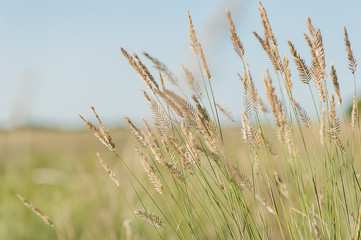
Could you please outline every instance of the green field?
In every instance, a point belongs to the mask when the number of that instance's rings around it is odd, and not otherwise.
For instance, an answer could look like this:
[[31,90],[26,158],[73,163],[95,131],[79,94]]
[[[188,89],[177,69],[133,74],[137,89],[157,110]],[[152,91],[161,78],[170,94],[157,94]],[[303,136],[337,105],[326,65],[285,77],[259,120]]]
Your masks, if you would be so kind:
[[[1,193],[0,200],[1,204],[0,239],[56,239],[56,231],[43,223],[37,216],[22,204],[16,196],[16,192],[20,194],[39,208],[55,222],[57,227],[71,239],[112,239],[116,236],[124,235],[123,221],[128,218],[132,218],[132,211],[126,207],[124,201],[125,196],[131,202],[134,194],[127,185],[125,178],[119,190],[111,185],[107,176],[102,169],[95,155],[96,151],[105,152],[104,157],[110,156],[89,131],[78,131],[66,132],[54,130],[33,129],[29,128],[16,130],[8,132],[1,132],[0,137],[0,185]],[[129,163],[134,162],[134,153],[125,149],[132,143],[127,130],[116,130],[114,136],[118,144],[118,149],[129,159]],[[116,165],[114,158],[109,157],[109,165]]]
[[[124,223],[130,223],[131,239],[145,239],[147,234],[148,239],[158,238],[156,233],[133,214],[134,209],[143,208],[136,194],[145,199],[149,199],[144,190],[129,172],[124,170],[113,155],[88,131],[64,131],[45,129],[26,128],[0,133],[0,166],[1,172],[0,177],[1,198],[0,239],[76,239],[126,239],[127,233]],[[154,189],[141,165],[139,156],[135,152],[132,147],[135,142],[128,129],[115,129],[111,131],[117,150],[138,179],[144,184],[151,195],[157,200],[162,201]],[[238,162],[240,167],[246,175],[251,176],[251,162],[247,146],[244,142],[240,128],[224,129],[225,145],[234,162]],[[61,233],[48,226],[30,210],[16,197],[16,193],[20,194],[36,206],[53,221]],[[95,154],[98,150],[119,179],[120,187],[116,188],[100,165]],[[285,166],[276,166],[278,172],[286,179],[290,180]],[[278,236],[277,225],[274,221],[273,226],[276,230],[273,236]],[[360,157],[358,160],[356,172],[360,172]],[[292,189],[288,189],[290,196],[297,194]],[[305,178],[305,184],[311,186],[310,179]],[[153,211],[157,208],[145,200]],[[321,167],[314,167],[320,171],[314,175],[321,175]],[[172,198],[167,198],[170,205],[172,207]],[[168,233],[163,233],[165,238],[169,237]],[[267,204],[271,205],[271,200],[267,199]],[[316,134],[318,129],[313,129]],[[266,130],[271,133],[271,129]]]
[[[58,130],[26,128],[0,133],[0,187],[1,191],[0,200],[1,205],[0,232],[0,239],[54,239],[58,237],[62,239],[126,239],[126,228],[122,225],[126,221],[130,221],[133,239],[143,239],[145,234],[140,231],[139,224],[133,214],[133,210],[141,206],[131,185],[114,156],[88,131],[62,131]],[[111,131],[117,149],[139,179],[149,188],[153,187],[139,161],[139,157],[134,151],[131,145],[135,143],[128,129],[115,129]],[[226,140],[238,160],[247,162],[247,148],[242,140],[239,129],[227,130]],[[15,196],[18,192],[53,220],[55,224],[67,237],[57,236],[56,231],[45,224]],[[95,154],[98,150],[117,176],[121,184],[119,189],[114,186],[99,163]],[[139,194],[143,194],[141,188],[138,186]]]

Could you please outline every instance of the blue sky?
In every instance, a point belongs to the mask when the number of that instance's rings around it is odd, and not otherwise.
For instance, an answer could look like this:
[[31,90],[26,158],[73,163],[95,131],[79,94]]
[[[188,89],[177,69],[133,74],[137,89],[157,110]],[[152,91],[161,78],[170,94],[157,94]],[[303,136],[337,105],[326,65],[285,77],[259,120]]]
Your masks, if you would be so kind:
[[[61,127],[75,127],[83,125],[78,117],[79,113],[90,118],[91,114],[89,106],[94,105],[105,122],[112,125],[123,124],[122,116],[127,115],[134,119],[147,118],[150,114],[140,91],[146,87],[118,50],[120,46],[138,53],[144,50],[167,64],[181,79],[185,79],[179,64],[183,64],[198,73],[195,64],[195,57],[189,49],[188,37],[187,9],[191,13],[197,34],[204,48],[213,75],[212,80],[217,101],[232,111],[237,119],[242,109],[242,88],[235,74],[241,71],[241,66],[229,40],[227,21],[225,15],[225,8],[231,9],[237,29],[245,47],[245,56],[250,65],[254,80],[260,93],[264,93],[261,81],[261,76],[266,66],[271,67],[265,54],[254,37],[252,31],[262,32],[257,9],[257,1],[217,0],[179,1],[82,1],[0,0],[0,127],[9,127],[17,124],[30,123]],[[347,25],[353,50],[356,58],[361,59],[361,1],[353,0],[336,1],[328,0],[313,1],[309,0],[297,1],[266,0],[262,2],[266,8],[280,47],[280,54],[289,53],[287,40],[291,40],[309,63],[309,53],[302,35],[307,31],[305,23],[307,15],[311,17],[314,26],[321,29],[325,45],[327,65],[334,63],[340,79],[340,86],[346,104],[352,101],[353,86],[351,73],[347,70],[346,54],[343,39],[343,26]],[[307,109],[311,109],[311,101],[303,94],[307,89],[300,82],[294,69],[295,96]]]

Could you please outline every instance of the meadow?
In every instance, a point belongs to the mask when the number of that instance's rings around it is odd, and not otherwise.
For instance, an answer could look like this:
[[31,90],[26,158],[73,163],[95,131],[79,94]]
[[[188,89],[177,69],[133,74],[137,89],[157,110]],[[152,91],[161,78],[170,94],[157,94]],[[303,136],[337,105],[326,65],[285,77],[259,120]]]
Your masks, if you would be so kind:
[[[133,212],[133,208],[128,203],[139,207],[138,201],[128,179],[122,175],[115,158],[104,149],[89,131],[62,131],[54,129],[30,128],[23,128],[7,132],[3,131],[0,134],[0,140],[1,172],[0,177],[1,197],[0,239],[126,239],[126,229],[123,224],[129,222],[132,230],[132,239],[144,239],[143,233],[138,231],[139,227]],[[143,169],[139,167],[140,162],[132,147],[135,142],[132,137],[131,132],[127,129],[112,129],[111,131],[121,155],[146,186],[152,188]],[[247,154],[247,148],[240,136],[239,129],[228,129],[226,133],[226,138],[231,151],[235,152],[239,160],[243,159]],[[66,234],[66,238],[47,225],[37,216],[22,204],[16,196],[18,192],[49,216],[60,230]],[[95,151],[102,152],[109,165],[118,177],[120,184],[119,188],[113,185],[97,159]]]
[[[1,199],[0,239],[57,239],[56,231],[43,223],[33,212],[23,211],[24,207],[16,196],[18,192],[30,200],[53,219],[61,231],[67,233],[67,239],[97,239],[108,238],[108,225],[102,220],[109,219],[112,214],[112,223],[122,226],[122,216],[128,216],[124,211],[112,211],[110,205],[118,202],[120,193],[107,182],[94,154],[94,150],[101,148],[88,132],[80,131],[65,132],[57,130],[33,128],[27,128],[5,132],[1,132],[0,137],[1,147]],[[129,143],[129,135],[127,130],[117,130],[115,136],[118,141],[125,144]],[[121,190],[127,192],[126,183]],[[96,230],[89,233],[90,229]],[[60,235],[58,239],[64,239]],[[111,203],[111,199],[116,202]],[[117,217],[113,218],[114,213]]]
[[[242,72],[238,74],[243,95],[241,100],[243,111],[237,122],[226,108],[218,104],[212,86],[212,69],[208,68],[207,60],[190,15],[188,16],[190,47],[198,61],[199,72],[193,73],[182,65],[191,94],[185,94],[176,75],[162,62],[144,51],[140,56],[121,47],[121,52],[148,89],[142,93],[152,112],[151,120],[136,121],[123,116],[130,130],[118,129],[107,130],[93,106],[90,111],[82,110],[80,117],[95,136],[91,140],[89,132],[62,132],[28,129],[2,133],[4,165],[2,169],[3,195],[0,231],[3,237],[48,239],[57,237],[61,239],[361,239],[361,187],[360,183],[361,161],[360,151],[361,141],[359,111],[357,100],[357,62],[354,56],[346,27],[344,28],[345,54],[355,89],[351,111],[347,113],[341,93],[336,67],[326,61],[321,30],[313,25],[309,17],[306,22],[308,32],[304,36],[310,51],[301,54],[292,42],[288,42],[289,53],[281,55],[266,11],[260,2],[258,6],[263,33],[253,33],[271,62],[261,78],[265,89],[265,96],[259,95],[254,83],[255,79],[247,62],[247,51],[237,33],[230,11],[225,12],[229,22],[230,40],[239,59]],[[294,97],[293,81],[300,81],[304,84],[305,95],[313,99],[313,105],[304,108],[302,100]],[[237,128],[221,127],[220,114],[225,115]],[[311,62],[307,63],[303,55],[310,54]],[[296,71],[291,72],[290,64],[295,64]]]

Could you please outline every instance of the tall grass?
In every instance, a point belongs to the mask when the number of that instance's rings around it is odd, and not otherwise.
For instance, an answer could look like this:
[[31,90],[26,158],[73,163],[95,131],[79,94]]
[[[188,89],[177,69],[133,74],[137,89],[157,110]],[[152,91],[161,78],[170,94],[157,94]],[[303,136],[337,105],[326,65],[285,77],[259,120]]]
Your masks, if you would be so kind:
[[[262,77],[268,102],[258,94],[246,58],[246,51],[237,33],[229,11],[225,12],[229,22],[231,40],[243,70],[238,76],[242,80],[244,109],[241,116],[240,133],[247,144],[250,161],[236,161],[236,157],[227,151],[219,118],[221,112],[235,122],[228,110],[218,105],[212,87],[212,78],[202,46],[196,35],[190,14],[189,19],[190,46],[198,61],[202,82],[198,83],[187,67],[183,66],[192,94],[188,95],[182,91],[177,77],[167,66],[144,51],[143,56],[154,64],[159,74],[153,74],[137,54],[131,54],[121,47],[123,54],[149,89],[142,94],[151,108],[153,122],[149,123],[143,119],[144,127],[136,127],[129,117],[124,117],[136,140],[134,147],[139,156],[139,163],[144,169],[154,187],[150,188],[128,165],[118,152],[115,144],[92,106],[98,126],[81,117],[96,136],[115,156],[137,197],[136,207],[128,201],[129,207],[133,208],[137,223],[136,227],[145,239],[356,239],[360,239],[361,230],[360,177],[360,157],[361,140],[359,116],[357,105],[356,77],[357,63],[354,57],[346,28],[344,29],[347,58],[355,86],[353,106],[350,120],[344,110],[335,65],[327,68],[321,31],[313,26],[311,20],[307,19],[308,32],[305,36],[313,62],[308,65],[293,43],[288,42],[291,56],[299,73],[291,75],[289,56],[281,57],[266,11],[260,2],[258,7],[264,34],[253,33],[266,53],[272,66],[272,72],[267,69]],[[307,85],[309,97],[313,99],[315,118],[311,119],[300,101],[293,97],[293,79],[299,80]],[[98,153],[99,159],[113,182],[119,185],[118,180]],[[272,124],[266,124],[264,119],[268,119]]]

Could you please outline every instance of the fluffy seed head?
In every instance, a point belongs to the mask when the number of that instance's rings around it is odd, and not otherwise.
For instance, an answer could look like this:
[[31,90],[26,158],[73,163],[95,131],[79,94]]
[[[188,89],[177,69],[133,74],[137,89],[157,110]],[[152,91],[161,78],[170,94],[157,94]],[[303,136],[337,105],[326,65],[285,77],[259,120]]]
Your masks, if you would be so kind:
[[148,222],[157,227],[164,227],[164,224],[161,218],[153,213],[147,212],[149,211],[141,210],[136,210],[134,211],[135,215],[139,216]]
[[109,176],[112,181],[116,186],[118,188],[120,187],[119,182],[116,176],[115,175],[104,161],[101,156],[99,152],[96,153],[96,154],[99,161],[102,166],[106,172]]
[[349,62],[349,68],[352,72],[353,75],[356,72],[357,68],[357,64],[356,60],[353,55],[353,53],[351,47],[351,42],[350,44],[348,33],[346,27],[344,27],[344,33],[345,37],[344,37],[346,48],[348,58]]
[[227,8],[226,12],[229,23],[229,26],[231,35],[231,39],[234,49],[239,56],[239,57],[243,59],[244,53],[244,48],[242,43],[236,31],[236,29],[232,19],[230,11]]
[[338,98],[340,105],[342,101],[342,99],[339,87],[338,78],[336,72],[336,71],[333,64],[331,64],[330,67],[331,71],[330,73],[333,83],[334,88]]
[[54,225],[52,221],[44,214],[37,208],[29,202],[23,197],[19,194],[16,194],[19,199],[23,202],[23,204],[29,208],[42,219],[45,223],[51,227],[54,227]]

